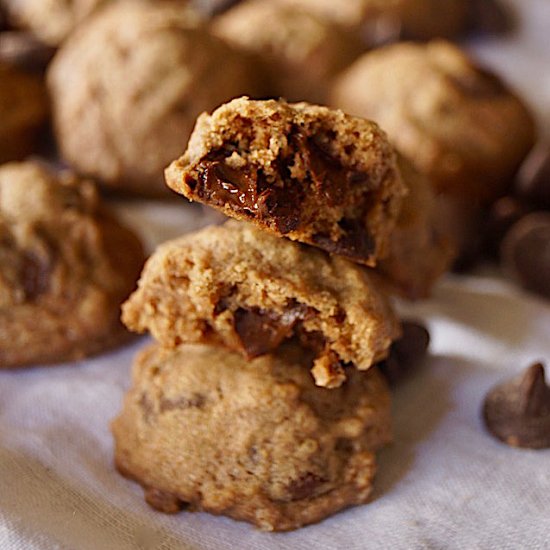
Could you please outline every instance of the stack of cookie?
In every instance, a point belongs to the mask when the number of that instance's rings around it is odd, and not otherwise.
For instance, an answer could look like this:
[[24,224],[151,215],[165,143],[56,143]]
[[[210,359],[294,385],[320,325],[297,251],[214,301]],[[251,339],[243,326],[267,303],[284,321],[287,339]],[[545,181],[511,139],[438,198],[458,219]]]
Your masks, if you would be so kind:
[[[388,390],[375,365],[387,356],[391,343],[399,336],[399,323],[388,302],[382,275],[373,269],[386,250],[400,250],[392,241],[393,230],[400,222],[402,200],[407,191],[394,152],[382,131],[373,123],[322,107],[239,98],[199,118],[185,154],[166,171],[168,186],[192,200],[198,200],[248,224],[232,220],[162,245],[147,263],[137,290],[123,307],[123,321],[134,332],[150,331],[157,342],[136,358],[134,384],[114,425],[117,468],[143,485],[148,503],[170,513],[185,507],[228,515],[268,530],[288,530],[313,522],[350,505],[366,502],[371,491],[375,465],[375,451],[390,440],[390,402]],[[404,273],[386,261],[388,272]]]

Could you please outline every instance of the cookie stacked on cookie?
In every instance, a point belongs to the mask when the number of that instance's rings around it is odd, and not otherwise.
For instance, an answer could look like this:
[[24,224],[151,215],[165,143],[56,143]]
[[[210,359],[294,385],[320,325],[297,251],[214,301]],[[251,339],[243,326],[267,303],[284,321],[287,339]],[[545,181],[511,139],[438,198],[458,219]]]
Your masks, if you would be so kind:
[[[419,185],[404,185],[395,154],[383,132],[373,123],[322,107],[239,98],[198,119],[186,153],[166,170],[167,184],[176,191],[211,206],[236,219],[163,244],[146,264],[137,290],[123,306],[123,321],[134,332],[150,332],[157,342],[135,360],[134,384],[114,425],[117,468],[143,485],[148,503],[170,513],[185,507],[229,516],[251,522],[266,530],[287,530],[311,523],[350,505],[366,502],[372,489],[376,451],[391,439],[389,390],[375,365],[388,355],[391,343],[399,336],[399,324],[386,295],[388,277],[373,269],[389,250],[397,251],[394,228],[429,223],[404,214],[401,205],[408,186],[416,196]],[[388,263],[386,272],[399,272]]]

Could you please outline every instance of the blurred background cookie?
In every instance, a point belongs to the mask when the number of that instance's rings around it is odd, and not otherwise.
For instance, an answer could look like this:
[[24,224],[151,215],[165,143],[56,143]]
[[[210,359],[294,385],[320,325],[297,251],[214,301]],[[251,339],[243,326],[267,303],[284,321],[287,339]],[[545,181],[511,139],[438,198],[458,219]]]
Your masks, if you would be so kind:
[[92,183],[78,180],[69,173],[56,174],[38,163],[7,163],[0,167],[0,368],[72,360],[107,349],[127,339],[128,335],[119,321],[120,304],[133,289],[143,263],[143,252],[138,237],[121,225],[102,205]]
[[62,157],[80,173],[93,176],[106,186],[151,196],[168,193],[164,185],[163,170],[183,150],[198,115],[235,96],[255,92],[253,68],[245,58],[208,33],[201,25],[201,18],[194,12],[172,3],[119,2],[107,8],[88,20],[65,42],[51,65],[48,75],[48,83],[52,98],[55,129]]

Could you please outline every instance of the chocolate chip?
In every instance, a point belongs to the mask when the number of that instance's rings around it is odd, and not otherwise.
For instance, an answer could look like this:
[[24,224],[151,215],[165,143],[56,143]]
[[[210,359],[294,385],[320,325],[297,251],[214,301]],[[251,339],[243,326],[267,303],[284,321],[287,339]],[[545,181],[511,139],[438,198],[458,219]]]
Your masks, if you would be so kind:
[[49,287],[52,268],[51,264],[38,256],[32,252],[26,252],[23,256],[20,268],[20,280],[25,293],[26,300],[31,301],[36,299],[47,291]]
[[329,236],[321,234],[313,235],[312,239],[314,243],[330,253],[347,257],[351,259],[363,259],[373,254],[375,247],[374,240],[364,225],[356,220],[343,219],[339,224],[343,231],[343,235],[336,241],[332,240]]
[[498,258],[502,241],[505,235],[512,225],[533,210],[526,202],[519,198],[511,196],[505,196],[494,202],[490,208],[487,215],[483,230],[484,249],[491,258]]
[[498,0],[470,0],[469,6],[470,12],[469,16],[470,22],[470,30],[476,32],[485,33],[494,35],[497,34],[501,35],[510,33],[515,30],[517,23],[516,18],[509,5],[504,6],[502,2]]
[[533,213],[524,217],[514,224],[507,233],[502,243],[501,250],[501,261],[503,270],[525,288],[550,299],[550,213]]
[[180,499],[176,495],[159,489],[151,488],[144,488],[146,502],[154,509],[167,514],[174,514],[179,512],[187,506],[188,504]]
[[487,429],[497,438],[511,446],[538,449],[550,447],[550,388],[545,381],[544,366],[539,362],[526,369],[520,376],[495,386],[486,396],[483,407],[483,416]]
[[299,500],[308,498],[314,495],[315,493],[326,480],[322,476],[309,472],[299,477],[297,480],[294,480],[289,484],[288,489],[291,499],[292,500]]
[[35,38],[31,33],[19,31],[0,32],[0,61],[30,72],[43,72],[55,53],[55,49],[42,43]]
[[521,168],[516,184],[517,190],[520,195],[530,201],[539,209],[550,209],[550,144],[546,143],[538,146],[529,156]]
[[402,322],[402,336],[392,344],[388,358],[377,365],[388,380],[391,385],[395,385],[410,374],[418,365],[426,355],[429,346],[430,336],[426,327],[418,322],[406,320]]

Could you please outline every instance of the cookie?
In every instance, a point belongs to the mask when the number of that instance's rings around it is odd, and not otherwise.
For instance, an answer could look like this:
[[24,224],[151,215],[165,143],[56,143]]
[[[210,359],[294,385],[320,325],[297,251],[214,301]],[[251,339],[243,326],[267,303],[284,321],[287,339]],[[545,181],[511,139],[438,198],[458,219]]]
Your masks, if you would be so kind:
[[35,150],[39,138],[47,120],[49,110],[46,90],[39,77],[21,71],[7,64],[0,63],[0,163],[24,158]]
[[409,161],[400,155],[398,162],[408,193],[402,205],[396,227],[391,235],[388,255],[379,262],[376,269],[389,285],[389,290],[409,299],[418,299],[428,297],[437,281],[450,267],[456,255],[456,246],[455,235],[449,228],[446,220],[442,220],[441,199],[436,197],[430,181],[416,170]]
[[52,98],[56,132],[62,156],[79,173],[96,178],[105,185],[121,190],[152,196],[168,194],[163,177],[163,170],[185,147],[197,116],[234,97],[251,91],[252,71],[245,58],[208,33],[195,12],[170,2],[140,3],[142,2],[117,2],[86,21],[63,45],[50,67],[48,81]]
[[68,2],[64,0],[2,0],[8,15],[9,19],[14,26],[31,31],[39,39],[46,44],[53,46],[58,46],[74,29],[80,23],[88,17],[101,6],[107,4],[109,0],[72,0]]
[[[402,38],[427,39],[439,37],[452,37],[463,31],[467,23],[469,6],[469,0],[347,0],[343,2],[335,2],[331,0],[277,0],[277,2],[306,10],[321,16],[349,28],[362,28],[366,32],[371,34],[382,27],[393,30],[393,39]],[[366,36],[367,40],[371,37]]]
[[303,367],[304,357],[300,350],[293,348],[278,356],[267,355],[249,362],[223,348],[195,345],[184,345],[171,351],[152,346],[139,354],[134,368],[133,385],[125,400],[122,412],[112,425],[115,442],[116,466],[122,474],[137,481],[143,486],[147,503],[159,510],[173,514],[181,509],[221,514],[252,523],[264,530],[289,530],[318,521],[346,507],[367,502],[371,493],[376,466],[375,451],[390,441],[391,435],[390,400],[388,388],[376,368],[364,373],[354,372],[343,386],[335,391],[316,388]]
[[331,96],[331,104],[355,115],[371,118],[382,126],[398,149],[410,159],[420,171],[430,176],[438,191],[472,202],[487,203],[506,192],[516,171],[534,142],[535,132],[533,119],[523,102],[502,82],[494,75],[477,67],[460,49],[443,40],[423,44],[404,43],[376,50],[361,57],[335,81]]
[[199,118],[184,155],[166,170],[166,181],[172,189],[188,198],[211,206],[234,218],[248,221],[273,234],[316,246],[325,250],[371,266],[383,255],[396,220],[405,190],[396,164],[394,151],[377,125],[365,120],[348,116],[341,112],[304,103],[290,104],[282,100],[255,101],[242,97],[220,107],[212,115],[202,114]]
[[120,304],[133,290],[143,262],[143,252],[138,238],[121,224],[102,206],[91,182],[80,181],[68,173],[54,174],[41,165],[28,162],[6,164],[0,167],[0,368],[57,362],[75,359],[104,350],[127,339],[129,335],[119,321]]
[[340,71],[352,62],[363,50],[359,37],[338,27],[331,22],[303,10],[263,0],[249,0],[240,4],[214,20],[212,24],[212,32],[232,45],[247,51],[262,58],[268,68],[272,87],[269,95],[273,97],[283,97],[290,101],[309,101],[315,103],[322,103],[326,101],[326,91],[330,80]]
[[147,263],[136,291],[123,306],[123,322],[132,330],[138,332],[149,331],[164,347],[174,347],[182,343],[201,343],[222,345],[238,352],[249,359],[275,351],[283,342],[293,337],[301,339],[302,345],[315,351],[313,374],[319,386],[336,387],[346,379],[345,366],[352,364],[360,370],[366,370],[386,355],[391,342],[398,334],[398,323],[383,294],[379,291],[375,280],[361,267],[346,260],[255,229],[249,224],[230,221],[222,226],[212,226],[161,245]]

